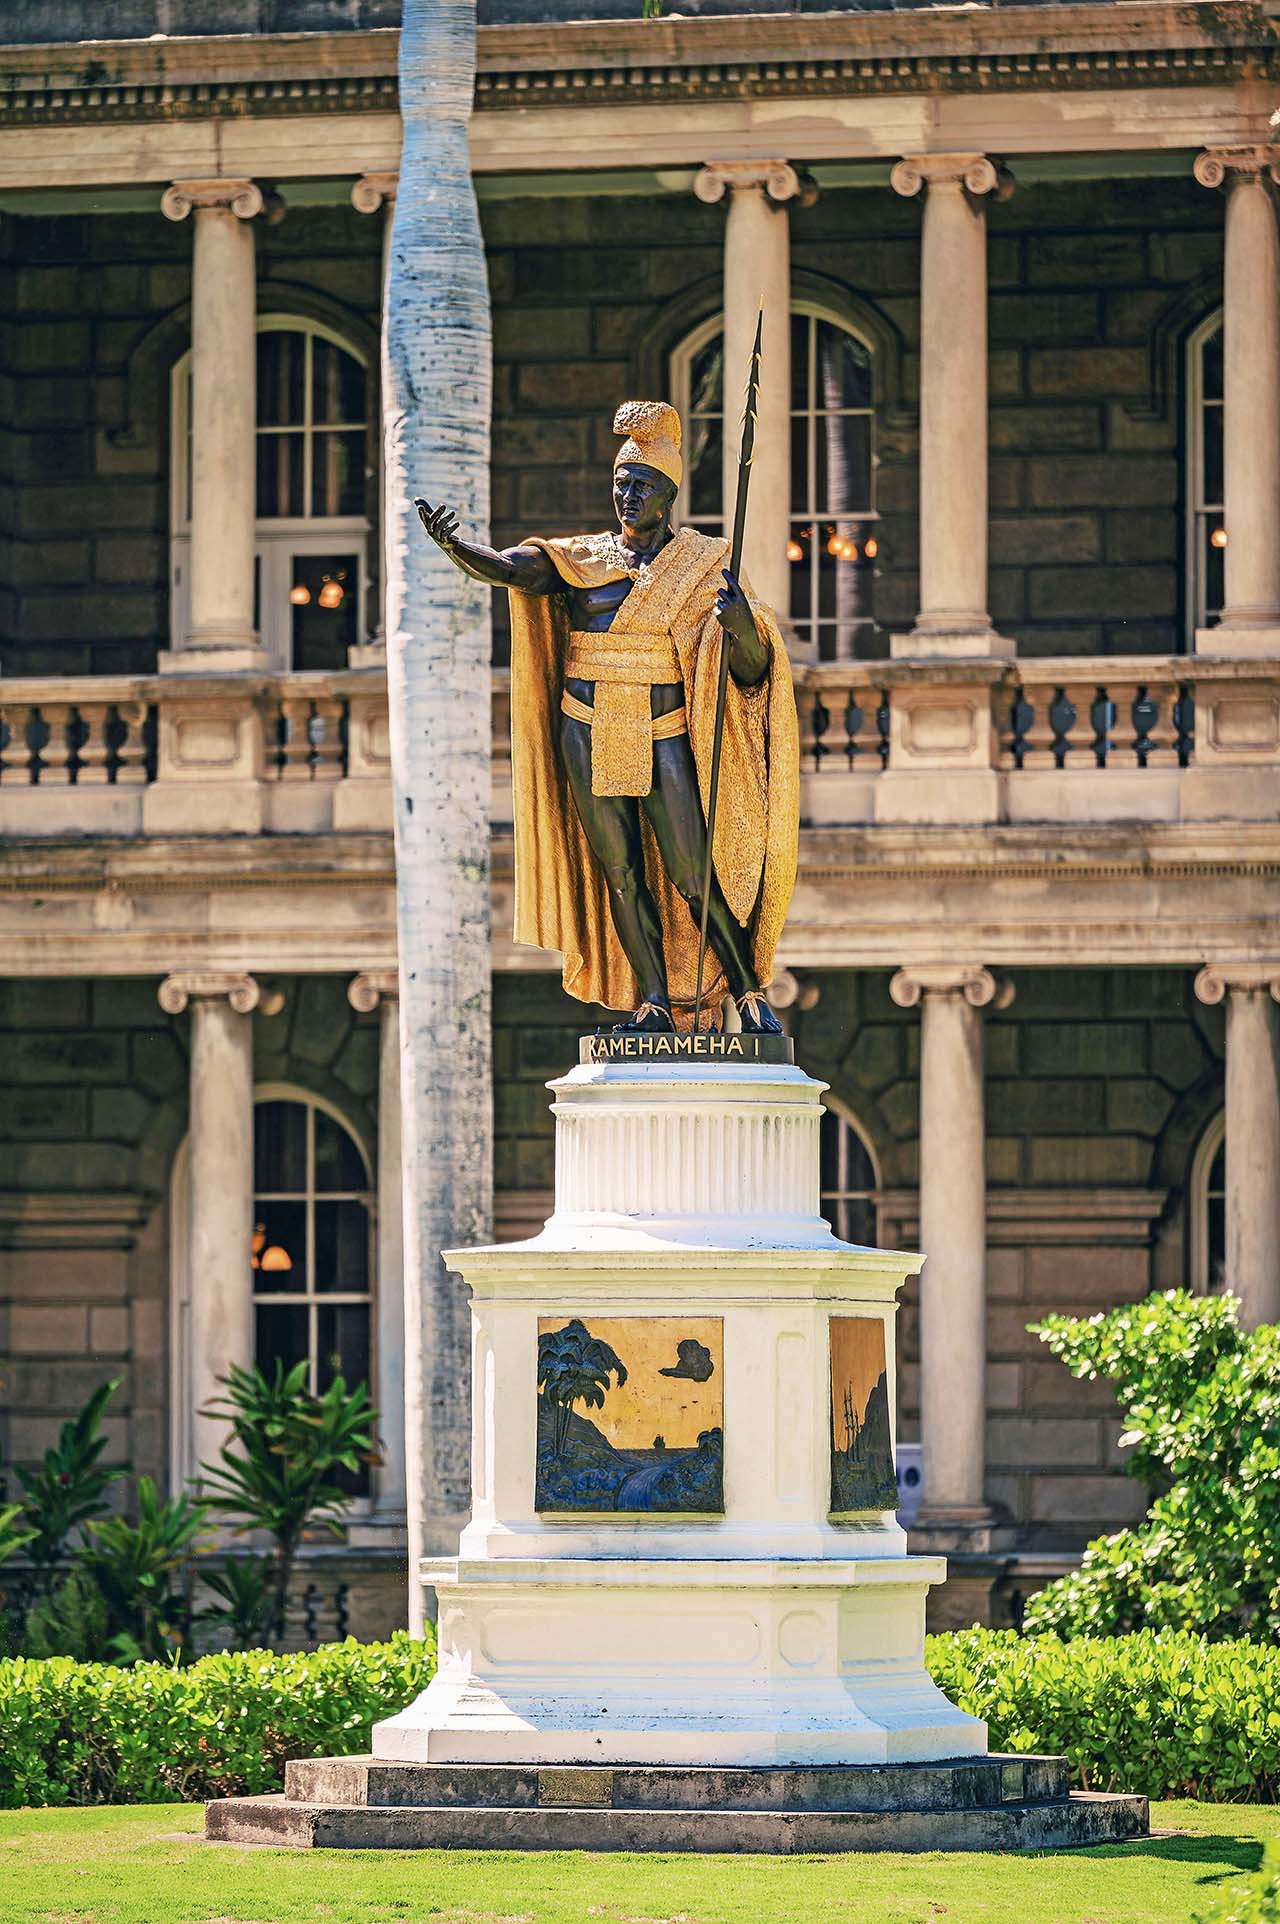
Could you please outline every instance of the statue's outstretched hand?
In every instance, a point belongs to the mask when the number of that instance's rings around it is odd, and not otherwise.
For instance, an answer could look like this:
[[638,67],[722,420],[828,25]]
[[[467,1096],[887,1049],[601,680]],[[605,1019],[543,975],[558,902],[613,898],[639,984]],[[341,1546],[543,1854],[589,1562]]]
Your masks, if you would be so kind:
[[447,556],[456,563],[460,564],[457,541],[460,523],[457,515],[448,506],[440,505],[432,508],[425,498],[415,498],[415,505],[425,530]]

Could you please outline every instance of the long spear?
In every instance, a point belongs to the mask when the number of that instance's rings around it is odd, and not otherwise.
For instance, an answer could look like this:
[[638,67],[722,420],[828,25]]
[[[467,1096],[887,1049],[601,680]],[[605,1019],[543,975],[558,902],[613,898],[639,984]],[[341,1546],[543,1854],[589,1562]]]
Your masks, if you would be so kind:
[[[703,875],[695,1002],[694,1034],[699,1031],[713,866],[713,855],[730,657],[729,637],[722,633],[708,806],[706,855]],[[735,582],[739,578],[755,433],[764,311],[762,302],[749,366],[738,470],[736,499],[728,568]]]

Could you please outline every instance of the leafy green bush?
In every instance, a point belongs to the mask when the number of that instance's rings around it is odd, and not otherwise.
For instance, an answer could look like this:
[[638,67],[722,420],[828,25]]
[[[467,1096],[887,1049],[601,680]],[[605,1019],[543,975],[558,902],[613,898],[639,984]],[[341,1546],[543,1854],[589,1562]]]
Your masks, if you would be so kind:
[[1210,1912],[1197,1914],[1192,1924],[1280,1924],[1280,1850],[1270,1845],[1266,1851],[1261,1869],[1245,1882],[1233,1884],[1222,1890]]
[[1054,1315],[1032,1327],[1078,1378],[1109,1377],[1127,1414],[1121,1442],[1133,1448],[1127,1470],[1145,1484],[1152,1504],[1145,1522],[1090,1543],[1080,1568],[1031,1598],[1023,1624],[1026,1631],[1111,1635],[1145,1627],[1196,1630],[1215,1637],[1280,1636],[1280,1326],[1240,1330],[1233,1298],[1195,1298],[1185,1291],[1170,1291],[1086,1320]]
[[952,1700],[989,1723],[991,1749],[1067,1755],[1083,1789],[1135,1791],[1154,1797],[1189,1797],[1211,1801],[1277,1801],[1280,1797],[1280,1648],[1243,1640],[1215,1642],[1188,1632],[1144,1632],[1116,1638],[1037,1636],[976,1628],[928,1639],[927,1662],[932,1677]]
[[362,1645],[352,1639],[307,1653],[281,1655],[259,1650],[210,1655],[185,1668],[150,1662],[121,1668],[57,1658],[0,1661],[0,1806],[187,1801],[279,1789],[286,1760],[295,1757],[350,1753],[369,1748],[371,1723],[404,1708],[427,1683],[434,1667],[434,1640],[414,1641],[401,1632],[385,1645]]

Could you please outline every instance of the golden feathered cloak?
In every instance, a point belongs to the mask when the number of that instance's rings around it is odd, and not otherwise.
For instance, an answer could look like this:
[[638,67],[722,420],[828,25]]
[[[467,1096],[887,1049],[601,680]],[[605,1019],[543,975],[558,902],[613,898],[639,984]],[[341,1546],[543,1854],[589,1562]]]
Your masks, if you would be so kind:
[[[558,748],[563,670],[569,627],[563,596],[535,597],[511,590],[511,717],[515,844],[515,940],[563,954],[563,987],[574,997],[618,1010],[636,1007],[640,990],[614,930],[604,881],[576,811]],[[791,672],[784,643],[771,611],[753,600],[753,614],[772,651],[764,681],[748,690],[729,677],[714,853],[715,870],[732,912],[750,930],[760,983],[771,980],[776,947],[794,889],[798,844],[799,782],[798,726]],[[714,610],[728,543],[684,529],[643,569],[619,611],[611,632],[667,626],[674,642],[684,682],[690,736],[705,812],[708,800],[722,631]],[[687,905],[669,883],[641,805],[647,879],[661,914],[672,1003],[693,1002],[699,936]],[[531,541],[546,552],[568,585],[586,588],[622,579],[629,573],[608,535]],[[718,998],[726,986],[715,956],[708,952],[704,994]]]

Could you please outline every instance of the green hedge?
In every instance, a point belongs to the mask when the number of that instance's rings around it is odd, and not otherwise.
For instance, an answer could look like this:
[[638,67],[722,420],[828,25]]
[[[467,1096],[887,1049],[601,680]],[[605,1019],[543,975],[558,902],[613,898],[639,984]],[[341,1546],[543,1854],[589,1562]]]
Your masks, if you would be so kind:
[[401,1710],[429,1680],[434,1662],[434,1643],[411,1641],[403,1632],[384,1645],[363,1645],[352,1639],[301,1655],[260,1651],[212,1654],[184,1669],[153,1662],[122,1668],[59,1657],[0,1661],[0,1808],[45,1805],[189,1801],[279,1789],[288,1758],[367,1750],[373,1721]]
[[[308,1654],[230,1653],[208,1656],[185,1670],[147,1662],[123,1669],[62,1659],[0,1661],[0,1806],[181,1801],[276,1789],[288,1758],[367,1749],[371,1723],[404,1707],[426,1683],[434,1665],[434,1645],[399,1635],[385,1645],[361,1645],[351,1639]],[[1083,1787],[1232,1801],[1276,1801],[1280,1794],[1280,1648],[1242,1641],[1210,1643],[1190,1633],[1139,1633],[1115,1639],[1020,1638],[1015,1632],[976,1629],[928,1639],[927,1662],[936,1682],[962,1707],[988,1721],[992,1749],[1068,1755]]]
[[1067,1755],[1083,1789],[1123,1789],[1158,1797],[1188,1797],[1211,1801],[1276,1801],[1280,1793],[1280,1648],[1245,1640],[1212,1642],[1189,1632],[1139,1632],[1115,1638],[1020,1637],[1017,1632],[974,1629],[928,1639],[926,1662],[936,1682],[959,1706],[988,1721],[992,1749]]
[[1280,1924],[1280,1851],[1273,1846],[1266,1849],[1262,1868],[1249,1879],[1228,1886],[1222,1890],[1209,1912],[1197,1913],[1193,1924]]

